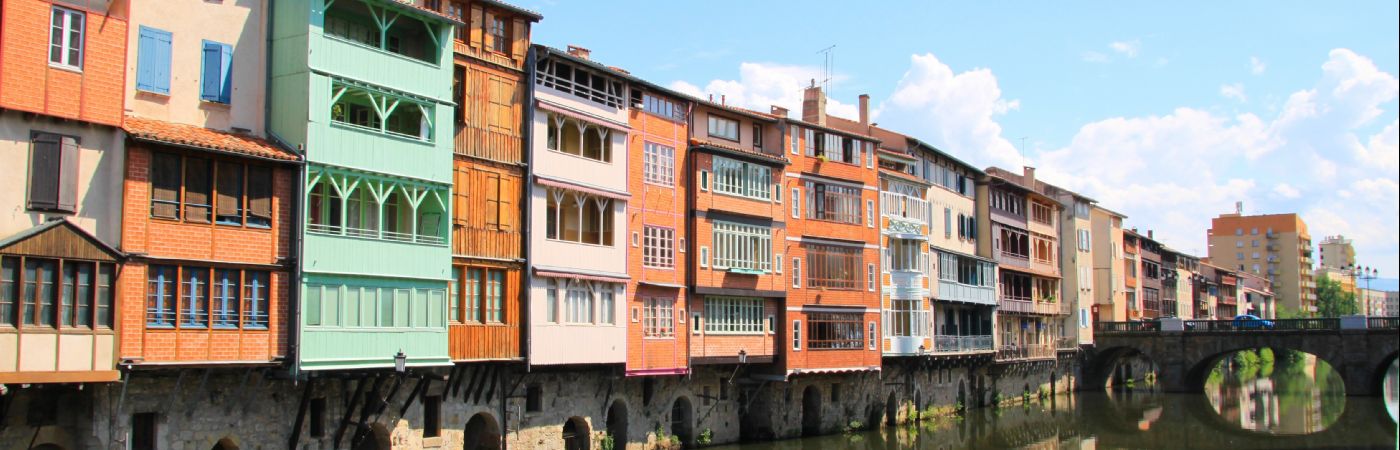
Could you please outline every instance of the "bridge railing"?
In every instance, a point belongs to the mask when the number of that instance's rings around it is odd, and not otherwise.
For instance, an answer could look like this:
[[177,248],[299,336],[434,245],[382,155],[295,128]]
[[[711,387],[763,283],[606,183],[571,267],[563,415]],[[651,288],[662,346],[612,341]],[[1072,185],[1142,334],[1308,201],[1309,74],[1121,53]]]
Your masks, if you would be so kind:
[[1400,317],[1369,317],[1367,320],[1367,325],[1368,329],[1400,329]]
[[1001,361],[1012,360],[1035,359],[1050,359],[1056,357],[1056,351],[1051,344],[1035,344],[1024,346],[1004,346],[998,349],[994,359]]
[[1098,322],[1094,323],[1094,333],[1099,334],[1130,333],[1141,333],[1145,332],[1154,333],[1161,331],[1160,322],[1152,321],[1129,321],[1125,322]]

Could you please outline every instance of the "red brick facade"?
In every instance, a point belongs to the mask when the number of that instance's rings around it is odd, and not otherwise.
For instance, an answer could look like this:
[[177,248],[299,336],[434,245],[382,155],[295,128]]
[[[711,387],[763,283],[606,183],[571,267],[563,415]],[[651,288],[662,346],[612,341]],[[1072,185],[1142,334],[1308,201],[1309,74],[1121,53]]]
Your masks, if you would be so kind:
[[123,112],[127,34],[127,6],[124,2],[110,3],[110,10],[85,10],[66,3],[56,4],[67,10],[85,12],[81,59],[77,69],[57,67],[49,62],[51,20],[55,3],[42,0],[6,0],[0,6],[0,81],[0,108],[29,112],[114,126],[121,124]]
[[[120,331],[120,359],[141,362],[267,362],[287,354],[289,326],[289,289],[292,283],[287,267],[291,248],[293,200],[297,166],[203,152],[191,152],[168,147],[128,141],[123,218],[123,251],[134,256],[124,267],[118,281],[117,319]],[[189,222],[152,217],[151,157],[153,151],[190,157],[266,166],[273,169],[272,224],[267,228]],[[148,267],[155,265],[264,271],[270,274],[267,302],[267,328],[223,329],[212,327],[195,330],[147,328]]]

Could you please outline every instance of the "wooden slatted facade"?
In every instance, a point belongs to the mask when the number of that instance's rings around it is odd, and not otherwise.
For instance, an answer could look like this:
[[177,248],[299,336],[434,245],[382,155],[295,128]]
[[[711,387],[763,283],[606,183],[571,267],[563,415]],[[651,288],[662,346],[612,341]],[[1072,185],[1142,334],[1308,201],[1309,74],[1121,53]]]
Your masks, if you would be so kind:
[[[504,8],[501,4],[489,2],[444,1],[444,13],[460,18],[467,26],[458,29],[453,46],[455,57],[453,99],[458,102],[454,140],[453,224],[451,238],[455,281],[452,301],[458,306],[449,312],[449,351],[453,361],[523,360],[522,345],[524,261],[525,168],[524,115],[526,85],[523,69],[529,46],[529,27],[539,16]],[[471,277],[477,271],[488,276],[497,272],[503,277],[499,313],[486,304],[494,286],[485,279],[480,284]]]

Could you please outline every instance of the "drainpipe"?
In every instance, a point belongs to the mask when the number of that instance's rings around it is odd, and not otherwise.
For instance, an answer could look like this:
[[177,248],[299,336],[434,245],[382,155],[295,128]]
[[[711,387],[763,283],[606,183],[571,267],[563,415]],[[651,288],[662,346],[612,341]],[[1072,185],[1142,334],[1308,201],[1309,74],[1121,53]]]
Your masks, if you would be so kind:
[[[522,248],[525,260],[521,283],[524,288],[520,290],[522,310],[521,321],[521,331],[525,336],[522,350],[528,354],[532,341],[529,327],[530,307],[530,291],[533,269],[529,232],[532,226],[529,201],[532,197],[533,184],[530,179],[532,174],[532,144],[535,96],[534,82],[536,74],[535,63],[538,53],[532,44],[528,49],[525,64],[525,80],[524,105],[522,109],[522,157],[524,165],[521,172],[524,180],[521,196],[523,200],[516,204],[525,205],[522,214],[523,233]],[[509,435],[506,406],[507,400],[512,393],[508,392],[501,396],[498,409],[502,424],[500,442],[501,448],[505,450],[509,448],[507,436]],[[530,360],[526,357],[526,372],[531,370]]]
[[[295,382],[298,376],[299,346],[299,338],[301,330],[301,309],[299,305],[301,275],[303,216],[302,210],[306,177],[306,157],[304,148],[298,145],[296,149],[302,158],[295,165],[297,185],[292,191],[291,205],[292,213],[291,217],[292,227],[290,242],[292,248],[289,273],[287,303],[292,310],[289,323],[282,324],[287,333],[287,362],[291,379]],[[275,18],[272,2],[265,3],[266,25],[264,32],[266,43],[264,74],[264,130],[273,141],[286,148],[292,147],[272,131],[271,122],[272,104],[266,94],[272,87],[272,71]]]

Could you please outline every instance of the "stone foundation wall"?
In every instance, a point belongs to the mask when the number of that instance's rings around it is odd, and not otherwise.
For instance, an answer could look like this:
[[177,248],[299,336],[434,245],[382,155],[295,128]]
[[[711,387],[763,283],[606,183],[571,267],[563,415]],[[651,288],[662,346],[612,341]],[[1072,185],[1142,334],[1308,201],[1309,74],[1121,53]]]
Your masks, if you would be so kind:
[[[1004,401],[1019,401],[1022,392],[1066,392],[1076,384],[1079,365],[1074,358],[1004,365],[987,360],[890,359],[886,360],[883,371],[793,376],[785,382],[751,374],[748,367],[698,366],[689,376],[625,377],[620,367],[527,367],[519,364],[480,364],[398,377],[391,373],[339,373],[300,382],[276,377],[279,369],[237,369],[133,372],[126,383],[48,386],[8,386],[0,399],[0,450],[20,450],[51,443],[62,449],[126,449],[131,442],[133,414],[154,413],[158,449],[286,449],[304,397],[307,405],[297,447],[308,450],[333,449],[342,419],[348,417],[339,448],[350,448],[358,435],[375,449],[462,449],[468,442],[520,449],[564,449],[567,430],[598,450],[611,429],[615,434],[614,448],[642,450],[677,435],[692,443],[706,438],[713,444],[837,433],[848,427],[868,428],[952,413],[959,406],[972,410],[989,405],[998,392]],[[440,399],[440,430],[436,436],[425,436],[425,399]]]

